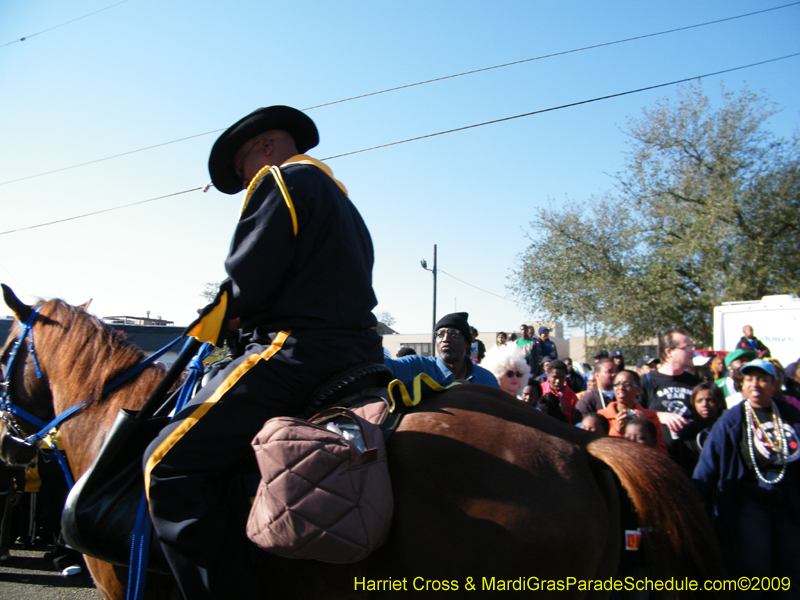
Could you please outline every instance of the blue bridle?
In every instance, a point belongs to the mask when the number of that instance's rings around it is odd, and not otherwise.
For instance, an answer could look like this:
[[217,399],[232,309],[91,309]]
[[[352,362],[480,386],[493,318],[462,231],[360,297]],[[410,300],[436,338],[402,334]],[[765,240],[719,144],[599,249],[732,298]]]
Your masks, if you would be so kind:
[[[16,441],[30,447],[38,446],[44,438],[54,429],[73,416],[81,409],[88,404],[89,400],[73,405],[48,422],[39,418],[25,410],[13,401],[11,379],[19,349],[24,343],[25,339],[29,336],[28,349],[34,365],[36,377],[40,378],[43,374],[36,354],[33,336],[33,325],[42,305],[34,308],[28,318],[20,323],[22,330],[11,351],[0,393],[0,417],[12,433],[11,437]],[[144,370],[180,341],[181,336],[168,344],[130,370],[108,384],[102,390],[101,395],[107,394]],[[39,432],[26,436],[14,417],[18,417],[39,428]]]
[[11,378],[14,371],[16,361],[20,349],[24,343],[26,338],[30,337],[28,344],[28,350],[32,358],[37,379],[43,375],[35,351],[35,346],[33,336],[33,324],[41,306],[33,309],[31,313],[25,321],[19,321],[22,330],[12,348],[6,368],[0,396],[0,405],[2,412],[2,418],[17,441],[29,446],[35,445],[33,440],[25,439],[23,431],[14,417],[19,417],[36,427],[43,428],[47,426],[47,422],[33,415],[18,405],[14,403],[12,396],[12,389]]

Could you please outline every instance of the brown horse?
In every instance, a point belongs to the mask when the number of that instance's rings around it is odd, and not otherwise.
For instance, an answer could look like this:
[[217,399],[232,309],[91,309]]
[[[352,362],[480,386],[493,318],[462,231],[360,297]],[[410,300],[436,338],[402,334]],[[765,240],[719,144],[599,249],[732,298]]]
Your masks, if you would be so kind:
[[[519,589],[550,591],[547,595],[568,598],[607,597],[608,590],[589,591],[585,588],[607,583],[618,571],[623,537],[620,506],[626,491],[641,520],[653,578],[717,578],[720,574],[718,552],[708,522],[687,478],[670,460],[649,449],[623,440],[602,437],[562,424],[493,387],[461,385],[426,400],[407,415],[388,445],[396,505],[390,541],[366,560],[354,565],[334,565],[308,561],[290,561],[262,553],[260,563],[265,589],[271,597],[372,597],[397,594],[397,589],[419,594],[469,595]],[[44,377],[36,378],[29,352],[12,381],[15,402],[42,420],[86,399],[90,403],[60,428],[70,464],[76,479],[89,468],[120,408],[138,408],[164,374],[153,367],[101,399],[102,386],[139,362],[144,355],[94,317],[57,299],[43,303],[33,326],[36,354]],[[123,598],[127,570],[87,557],[87,563],[98,589],[109,599]],[[5,424],[0,424],[0,456],[9,463],[24,463],[32,457],[7,439]],[[175,592],[164,576],[149,575],[147,595],[152,598]],[[31,311],[8,290],[5,301],[23,321]],[[4,365],[20,330],[16,323],[1,357]]]

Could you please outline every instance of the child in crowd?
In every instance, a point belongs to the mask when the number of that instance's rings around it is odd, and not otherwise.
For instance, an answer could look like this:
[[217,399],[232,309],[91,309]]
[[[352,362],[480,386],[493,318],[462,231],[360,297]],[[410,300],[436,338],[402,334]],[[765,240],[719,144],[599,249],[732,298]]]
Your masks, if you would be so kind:
[[623,427],[622,432],[625,439],[650,447],[655,448],[657,443],[657,430],[655,424],[650,420],[646,418],[635,418],[626,422]]
[[545,364],[546,379],[542,384],[542,390],[544,395],[551,394],[557,398],[559,407],[564,414],[567,423],[574,424],[576,413],[574,408],[577,401],[577,397],[573,391],[566,385],[567,377],[567,366],[562,360],[548,360],[542,359]]
[[539,401],[543,395],[541,384],[534,378],[530,378],[522,393],[521,400],[537,407]]
[[608,435],[610,430],[610,425],[608,419],[604,416],[597,413],[590,413],[583,417],[581,424],[581,428],[588,431],[592,431],[604,435]]
[[715,423],[723,413],[726,405],[723,391],[713,383],[709,383],[704,381],[693,388],[690,404],[694,419],[680,431],[679,438],[680,442],[674,445],[673,457],[691,476],[697,464],[703,447]]

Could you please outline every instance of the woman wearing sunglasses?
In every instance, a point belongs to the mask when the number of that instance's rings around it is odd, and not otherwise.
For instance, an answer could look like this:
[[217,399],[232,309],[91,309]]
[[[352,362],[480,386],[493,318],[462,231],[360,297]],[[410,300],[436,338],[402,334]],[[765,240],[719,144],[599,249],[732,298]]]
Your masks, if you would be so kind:
[[488,350],[481,365],[492,373],[497,378],[500,388],[511,395],[520,398],[523,390],[528,380],[530,369],[520,349],[516,345],[508,344],[504,346],[496,346]]

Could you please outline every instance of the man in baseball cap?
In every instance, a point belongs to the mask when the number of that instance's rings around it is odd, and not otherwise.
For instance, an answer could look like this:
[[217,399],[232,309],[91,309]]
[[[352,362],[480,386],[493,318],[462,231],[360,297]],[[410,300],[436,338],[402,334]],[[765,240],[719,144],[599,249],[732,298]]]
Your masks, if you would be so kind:
[[743,365],[756,358],[756,352],[750,349],[737,348],[725,356],[724,361],[725,366],[728,370],[728,374],[724,377],[717,380],[714,384],[722,389],[726,399],[738,393],[733,376],[740,370]]
[[705,443],[693,475],[693,479],[703,499],[715,516],[720,545],[730,578],[750,579],[779,573],[789,581],[800,580],[800,568],[795,551],[800,529],[798,514],[800,510],[800,411],[793,405],[778,397],[779,382],[775,366],[768,360],[757,358],[738,368],[743,378],[741,404],[728,408],[714,425]]
[[550,328],[542,326],[538,329],[538,342],[543,362],[545,357],[549,357],[553,360],[558,359],[558,352],[555,343],[549,339]]

